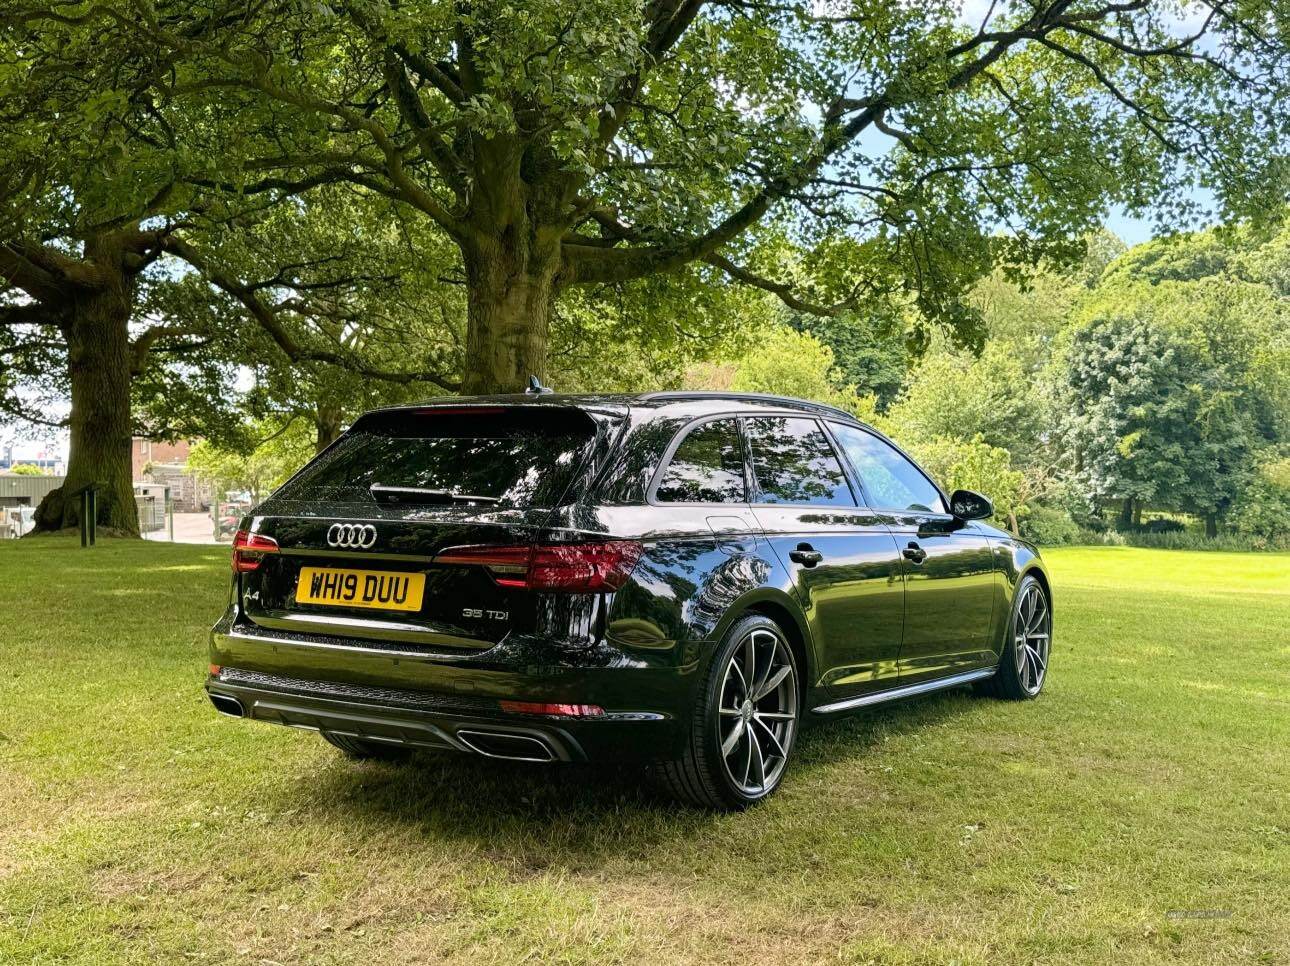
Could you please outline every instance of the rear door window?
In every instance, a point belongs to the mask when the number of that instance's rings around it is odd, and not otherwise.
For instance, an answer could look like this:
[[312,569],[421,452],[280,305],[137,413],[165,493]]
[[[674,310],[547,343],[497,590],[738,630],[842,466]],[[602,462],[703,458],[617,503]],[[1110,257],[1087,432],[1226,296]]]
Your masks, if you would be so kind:
[[733,503],[746,502],[743,455],[737,420],[731,418],[705,422],[691,429],[677,447],[656,489],[654,501],[662,503]]
[[803,417],[756,417],[746,419],[752,467],[757,491],[756,502],[773,504],[855,506],[855,500],[835,452],[816,420]]
[[480,496],[491,505],[522,508],[556,506],[587,459],[595,434],[595,422],[581,410],[538,407],[482,408],[473,409],[431,408],[372,414],[359,420],[338,443],[299,473],[279,494],[284,499],[371,503],[376,501],[372,487],[436,491],[445,495],[443,502],[455,502],[465,496]]

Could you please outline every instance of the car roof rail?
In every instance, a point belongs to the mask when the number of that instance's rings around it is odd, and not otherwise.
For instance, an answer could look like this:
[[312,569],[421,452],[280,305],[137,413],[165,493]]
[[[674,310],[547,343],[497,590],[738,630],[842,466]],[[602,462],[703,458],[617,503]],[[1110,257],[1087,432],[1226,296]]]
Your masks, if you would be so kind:
[[833,405],[798,398],[766,393],[723,391],[718,390],[665,390],[645,393],[637,397],[642,401],[679,401],[705,399],[764,402],[782,404],[830,413],[858,423],[863,423],[853,414]]

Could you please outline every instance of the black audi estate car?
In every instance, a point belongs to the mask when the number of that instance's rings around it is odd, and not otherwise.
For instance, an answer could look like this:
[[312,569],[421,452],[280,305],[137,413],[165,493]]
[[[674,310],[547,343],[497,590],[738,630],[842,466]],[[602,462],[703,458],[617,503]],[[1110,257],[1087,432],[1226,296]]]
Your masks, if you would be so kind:
[[638,761],[683,800],[711,808],[740,809],[766,797],[782,782],[802,725],[880,703],[966,684],[1011,700],[1037,697],[1046,676],[1052,620],[1050,580],[1034,546],[980,521],[993,511],[987,498],[965,490],[948,495],[889,439],[839,409],[794,399],[735,393],[665,392],[630,396],[529,394],[454,399],[369,412],[248,516],[235,536],[229,606],[212,631],[207,692],[225,714],[309,729],[355,758],[402,758],[418,747],[529,761]]

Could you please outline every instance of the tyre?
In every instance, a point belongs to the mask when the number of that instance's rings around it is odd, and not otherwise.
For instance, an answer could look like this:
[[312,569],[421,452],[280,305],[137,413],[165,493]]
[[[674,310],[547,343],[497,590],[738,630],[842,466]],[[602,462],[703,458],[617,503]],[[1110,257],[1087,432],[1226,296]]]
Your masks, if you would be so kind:
[[781,629],[768,618],[753,614],[738,621],[720,642],[700,686],[692,716],[691,733],[682,756],[659,767],[658,774],[665,789],[679,800],[710,809],[741,810],[769,796],[780,784],[791,756],[800,721],[799,679],[796,657]]
[[329,743],[343,751],[347,757],[357,760],[372,760],[392,762],[406,761],[411,757],[412,751],[406,747],[367,740],[351,736],[326,732],[321,732],[322,737]]
[[1050,602],[1042,584],[1034,576],[1025,576],[1018,585],[996,674],[983,684],[983,690],[994,696],[1010,700],[1031,700],[1038,696],[1045,681],[1051,646],[1052,614]]

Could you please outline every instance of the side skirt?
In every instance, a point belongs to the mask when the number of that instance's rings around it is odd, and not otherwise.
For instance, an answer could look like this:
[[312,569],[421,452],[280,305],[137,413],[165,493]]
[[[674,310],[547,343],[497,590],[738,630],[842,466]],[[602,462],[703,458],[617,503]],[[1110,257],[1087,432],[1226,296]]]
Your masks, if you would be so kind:
[[888,702],[967,684],[990,677],[996,673],[997,668],[984,668],[877,692],[870,693],[812,708],[812,714],[825,715]]

